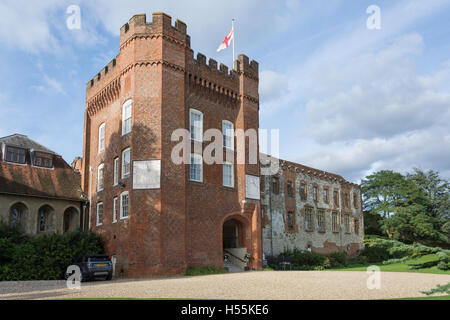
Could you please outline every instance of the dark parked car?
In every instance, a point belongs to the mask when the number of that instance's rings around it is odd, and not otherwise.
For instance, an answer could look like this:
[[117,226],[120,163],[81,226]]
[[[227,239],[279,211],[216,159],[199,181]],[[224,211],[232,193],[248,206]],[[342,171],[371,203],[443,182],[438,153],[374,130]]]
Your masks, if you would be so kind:
[[[105,278],[105,280],[112,280],[112,271],[113,273],[112,263],[109,256],[103,255],[92,255],[88,256],[84,256],[81,262],[72,265],[76,265],[80,268],[81,274],[81,282],[87,281],[89,280],[93,280],[97,278]],[[73,272],[69,274],[66,271],[65,275],[66,281],[69,276],[73,274]]]

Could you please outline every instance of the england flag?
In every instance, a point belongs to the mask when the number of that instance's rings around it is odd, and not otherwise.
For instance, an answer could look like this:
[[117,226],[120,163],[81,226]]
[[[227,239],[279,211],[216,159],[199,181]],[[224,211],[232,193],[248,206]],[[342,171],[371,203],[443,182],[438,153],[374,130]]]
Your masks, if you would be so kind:
[[218,52],[225,49],[229,47],[230,44],[234,37],[234,28],[232,28],[230,32],[225,38],[217,50],[217,52]]

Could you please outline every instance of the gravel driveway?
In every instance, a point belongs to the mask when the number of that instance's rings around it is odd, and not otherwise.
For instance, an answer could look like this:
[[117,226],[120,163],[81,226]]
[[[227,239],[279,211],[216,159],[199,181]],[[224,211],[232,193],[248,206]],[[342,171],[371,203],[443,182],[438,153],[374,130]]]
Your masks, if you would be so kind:
[[420,292],[434,288],[438,284],[445,284],[450,282],[450,275],[410,273],[386,272],[381,272],[381,289],[367,289],[367,280],[369,276],[366,272],[336,271],[266,271],[262,272],[251,272],[189,277],[176,277],[160,279],[102,281],[83,283],[81,290],[68,290],[63,281],[0,282],[0,299],[34,299],[89,298],[181,298],[208,299],[286,299],[290,300],[305,299],[378,299],[425,296]]

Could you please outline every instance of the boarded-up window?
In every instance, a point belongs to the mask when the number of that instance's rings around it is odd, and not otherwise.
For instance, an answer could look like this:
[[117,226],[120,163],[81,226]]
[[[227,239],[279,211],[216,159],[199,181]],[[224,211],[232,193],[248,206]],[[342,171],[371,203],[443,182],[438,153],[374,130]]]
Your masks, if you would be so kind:
[[305,230],[308,231],[313,231],[313,209],[311,208],[305,208]]
[[321,232],[325,232],[325,211],[319,208],[317,216],[317,221],[318,231]]
[[337,211],[333,211],[332,214],[332,231],[335,232],[339,232],[339,218],[338,213]]

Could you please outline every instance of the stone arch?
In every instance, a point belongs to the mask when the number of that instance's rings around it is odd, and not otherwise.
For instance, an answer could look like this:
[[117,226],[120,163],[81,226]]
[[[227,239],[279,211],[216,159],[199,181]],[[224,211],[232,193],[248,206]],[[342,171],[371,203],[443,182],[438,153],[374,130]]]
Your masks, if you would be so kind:
[[55,231],[55,212],[53,207],[48,204],[44,204],[39,207],[37,214],[37,233],[42,233],[51,232]]
[[65,232],[76,231],[80,226],[80,213],[79,209],[72,205],[69,205],[64,209],[63,214],[63,230],[64,234]]

